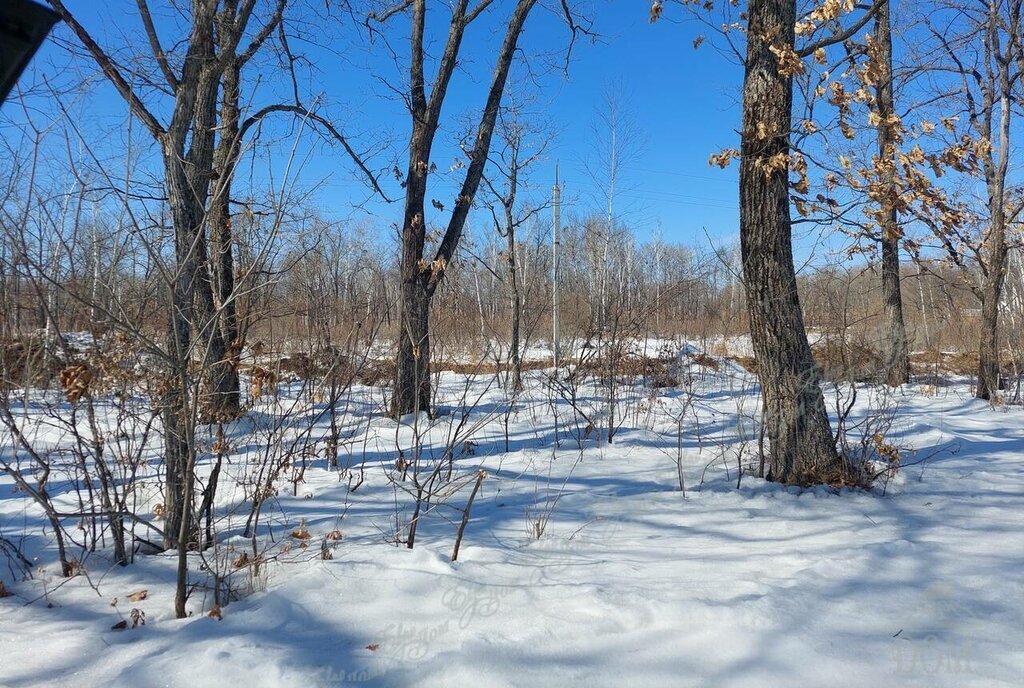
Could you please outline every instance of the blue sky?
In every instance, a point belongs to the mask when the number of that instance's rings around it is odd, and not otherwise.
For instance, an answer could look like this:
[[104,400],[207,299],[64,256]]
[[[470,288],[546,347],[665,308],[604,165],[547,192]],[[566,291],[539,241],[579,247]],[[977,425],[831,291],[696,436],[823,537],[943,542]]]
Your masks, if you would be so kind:
[[[549,122],[557,135],[530,179],[537,196],[550,194],[556,161],[560,166],[567,221],[605,212],[598,187],[580,163],[596,148],[591,125],[608,89],[616,90],[635,120],[641,141],[617,183],[616,219],[644,241],[659,233],[664,240],[696,247],[732,245],[738,236],[737,166],[724,170],[708,166],[708,154],[738,145],[742,68],[715,49],[710,39],[695,51],[694,39],[709,29],[689,20],[679,6],[669,5],[661,22],[649,23],[647,2],[579,0],[580,13],[593,18],[597,41],[579,39],[567,74],[560,68],[568,36],[557,0],[542,0],[530,17],[520,47],[527,58],[513,68],[514,91],[532,95],[531,109]],[[384,30],[384,38],[368,41],[365,29],[326,0],[291,0],[287,26],[291,48],[303,58],[297,69],[301,98],[348,135],[356,147],[378,151],[369,161],[394,199],[403,192],[389,171],[394,164],[405,171],[409,114],[387,86],[405,87],[409,16],[396,16]],[[297,196],[326,218],[352,222],[388,241],[401,217],[401,202],[388,204],[374,198],[341,149],[308,130],[298,131],[295,119],[280,114],[267,120],[260,140],[237,177],[235,197],[280,189],[287,171]],[[37,126],[62,119],[53,95],[44,84],[45,76],[95,153],[121,170],[126,146],[126,106],[85,56],[71,57],[53,41],[42,49],[22,83],[35,94],[27,100]],[[431,177],[429,195],[450,209],[460,178],[446,171],[461,156],[454,142],[481,107],[512,0],[498,0],[467,32],[458,69],[451,86],[433,156],[439,172]],[[152,63],[134,0],[65,0],[98,41],[124,63]],[[273,103],[291,101],[291,86],[270,49],[243,76],[251,110]],[[794,253],[799,266],[844,249],[849,241],[839,232],[809,223],[794,226]],[[168,8],[166,0],[149,0],[165,46],[180,42],[188,21]],[[447,32],[449,13],[445,2],[428,2],[428,54],[438,53]],[[12,140],[24,131],[22,110],[16,102],[7,103],[0,118],[0,135]],[[61,135],[53,135],[46,143],[56,177],[67,176],[67,148]],[[160,184],[159,160],[153,148],[133,177]],[[490,214],[480,209],[471,214],[469,232],[490,232]],[[914,4],[908,3],[898,23],[911,31],[896,42],[913,41]],[[168,96],[147,97],[158,116],[166,117],[171,103]],[[428,206],[427,223],[444,226],[448,214]],[[57,26],[54,38],[76,47],[67,27]],[[147,137],[140,128],[131,139],[135,148]],[[88,87],[74,95],[67,88],[84,81]],[[264,15],[271,0],[258,0]]]
[[[618,89],[644,140],[618,182],[617,216],[643,239],[659,231],[664,239],[692,245],[706,243],[705,233],[718,243],[732,242],[737,234],[736,168],[723,171],[707,166],[708,154],[736,143],[741,69],[706,44],[695,52],[692,42],[701,30],[695,25],[664,21],[650,25],[646,3],[598,2],[582,8],[595,20],[593,28],[600,36],[596,43],[581,39],[576,45],[567,76],[557,69],[547,70],[532,89],[537,109],[550,121],[557,137],[532,179],[538,189],[550,189],[557,159],[570,207],[564,209],[569,217],[601,211],[594,184],[580,164],[594,146],[591,123],[607,89]],[[353,33],[352,23],[321,18],[322,2],[293,11],[293,33],[292,48],[306,55],[311,67],[299,69],[304,99],[321,103],[322,111],[358,142],[391,141],[390,151],[373,159],[382,168],[395,158],[404,167],[403,139],[409,132],[409,116],[381,85],[381,78],[394,83],[402,76],[379,40],[371,44]],[[268,163],[279,181],[286,164],[327,216],[387,226],[401,217],[401,203],[384,204],[371,199],[339,147],[326,145],[315,136],[294,137],[293,122],[281,118],[266,128],[273,140],[266,157],[253,164],[254,179],[268,179]],[[433,159],[444,169],[457,156],[452,144],[463,118],[481,106],[501,27],[510,3],[496,2],[490,19],[471,26],[463,51],[465,63],[455,77]],[[68,6],[106,48],[146,51],[134,1],[122,0],[100,3],[89,0],[67,0]],[[82,129],[115,154],[120,141],[109,136],[124,120],[125,108],[113,91],[99,80],[79,104]],[[540,5],[531,17],[521,45],[528,54],[564,47],[568,35],[555,12]],[[92,65],[80,57],[69,70],[64,52],[51,44],[38,55],[29,79],[71,80],[92,73]],[[252,107],[285,98],[284,85],[265,67],[248,72],[249,85],[258,83]],[[180,27],[160,2],[151,2],[165,43],[180,35]],[[401,52],[407,40],[408,19],[400,16],[388,32],[392,45]],[[447,13],[443,6],[428,16],[434,40],[439,42],[447,28]],[[431,194],[443,200],[452,194],[440,176]],[[387,191],[397,197],[402,191],[389,174]],[[51,107],[44,96],[37,101],[42,119]],[[4,113],[15,120],[20,116],[9,103]],[[520,64],[513,76],[521,83],[526,72]],[[433,210],[429,221],[442,222],[446,216]],[[470,223],[483,225],[487,218],[478,212]]]

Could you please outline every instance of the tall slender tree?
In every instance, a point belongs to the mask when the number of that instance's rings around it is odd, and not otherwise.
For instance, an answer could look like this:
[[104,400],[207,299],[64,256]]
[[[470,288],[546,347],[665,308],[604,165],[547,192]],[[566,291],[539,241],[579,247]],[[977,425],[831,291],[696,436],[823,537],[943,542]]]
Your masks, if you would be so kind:
[[537,202],[525,197],[530,190],[529,179],[530,173],[543,158],[552,137],[543,124],[533,120],[520,101],[510,96],[499,114],[498,129],[499,144],[492,147],[491,163],[483,178],[489,207],[496,230],[506,243],[505,256],[509,268],[502,279],[506,284],[511,305],[511,332],[509,356],[511,391],[517,395],[523,390],[521,345],[523,327],[524,289],[519,256],[521,248],[517,235],[520,228],[550,206],[550,202]]
[[225,59],[220,81],[220,98],[216,130],[217,139],[212,162],[215,182],[210,194],[208,216],[212,297],[209,304],[216,311],[205,315],[216,320],[216,327],[209,330],[211,344],[219,349],[212,353],[213,364],[208,371],[207,416],[218,419],[234,418],[240,411],[238,359],[243,343],[240,337],[236,296],[234,243],[235,239],[230,204],[235,171],[243,151],[243,133],[267,112],[262,111],[256,120],[242,121],[241,90],[243,69],[282,22],[287,0],[278,0],[269,18],[262,26],[246,49],[240,52],[229,51],[232,32],[229,27],[235,26],[239,18],[240,0],[224,0],[218,21],[220,49]]
[[483,0],[471,9],[468,0],[455,0],[446,40],[429,95],[426,82],[424,39],[427,21],[427,0],[407,0],[376,19],[382,20],[408,8],[412,8],[409,106],[412,124],[409,146],[409,158],[404,180],[406,196],[401,233],[399,327],[396,373],[391,408],[393,416],[422,411],[430,413],[430,305],[434,294],[453,258],[482,178],[502,97],[521,33],[537,0],[517,0],[496,56],[496,63],[476,130],[461,188],[454,201],[447,227],[433,256],[427,256],[425,208],[429,176],[435,167],[431,156],[450,82],[458,64],[466,29],[491,5],[491,0]]
[[[164,546],[178,549],[178,592],[175,605],[178,616],[185,616],[187,549],[197,546],[198,531],[193,513],[195,484],[195,422],[199,409],[191,363],[197,350],[202,350],[203,368],[225,366],[227,350],[217,318],[207,244],[208,203],[213,176],[218,97],[225,70],[233,63],[256,7],[256,0],[224,0],[190,0],[191,28],[181,50],[180,68],[175,68],[158,33],[146,0],[137,0],[139,16],[143,24],[156,71],[166,83],[154,91],[153,102],[147,102],[112,58],[60,0],[50,0],[50,4],[68,25],[135,116],[143,124],[159,147],[174,242],[174,261],[169,275],[170,309],[166,350],[166,393],[161,401],[165,445]],[[170,94],[170,118],[165,126],[155,114],[162,93]]]
[[910,373],[908,340],[902,304],[900,249],[902,237],[898,208],[898,189],[896,181],[896,147],[899,123],[894,106],[894,90],[891,19],[891,1],[886,0],[879,7],[875,16],[874,38],[870,55],[876,71],[875,103],[878,150],[878,167],[881,186],[880,221],[881,281],[884,305],[885,334],[884,349],[884,374],[886,383],[895,387],[908,382]]
[[[960,136],[934,159],[951,169],[980,179],[983,186],[982,202],[966,210],[964,222],[929,223],[948,261],[959,268],[964,280],[980,302],[979,360],[976,398],[988,400],[998,397],[1000,386],[1000,358],[999,321],[1013,228],[1024,209],[1024,204],[1012,190],[1009,178],[1013,154],[1012,123],[1021,88],[1024,63],[1024,43],[1022,39],[1023,0],[974,0],[947,4],[927,20],[940,59],[933,71],[952,75],[951,98],[942,99],[943,106],[954,113],[943,118],[947,129]],[[954,17],[954,23],[941,24],[944,18]]]

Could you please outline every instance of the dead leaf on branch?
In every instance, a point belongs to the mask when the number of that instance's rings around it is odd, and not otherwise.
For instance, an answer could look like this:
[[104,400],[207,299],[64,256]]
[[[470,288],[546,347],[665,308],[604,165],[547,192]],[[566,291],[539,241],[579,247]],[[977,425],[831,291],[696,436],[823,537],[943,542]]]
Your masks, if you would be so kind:
[[59,376],[59,380],[68,401],[73,404],[77,403],[89,390],[89,386],[93,379],[92,371],[84,364],[76,364],[68,366],[61,371]]

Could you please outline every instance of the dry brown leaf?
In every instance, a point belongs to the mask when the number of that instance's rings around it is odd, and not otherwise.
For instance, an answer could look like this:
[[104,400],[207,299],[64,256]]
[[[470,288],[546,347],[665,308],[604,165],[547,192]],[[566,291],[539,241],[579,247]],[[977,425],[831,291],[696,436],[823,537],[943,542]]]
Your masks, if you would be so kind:
[[138,609],[134,608],[130,612],[130,616],[132,623],[131,628],[136,628],[141,625],[145,626],[145,613]]
[[88,393],[90,384],[93,380],[93,375],[89,368],[84,364],[75,364],[68,366],[61,371],[59,377],[59,381],[65,392],[66,397],[70,403],[75,404],[84,394]]

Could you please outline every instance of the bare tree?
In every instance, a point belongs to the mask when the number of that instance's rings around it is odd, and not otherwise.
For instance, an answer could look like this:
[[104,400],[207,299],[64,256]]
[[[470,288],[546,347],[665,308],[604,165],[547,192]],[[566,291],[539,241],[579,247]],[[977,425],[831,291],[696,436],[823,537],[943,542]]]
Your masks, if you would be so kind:
[[515,98],[509,96],[507,105],[500,110],[498,125],[499,146],[492,147],[490,174],[486,170],[483,178],[496,231],[506,240],[505,257],[508,264],[507,283],[511,308],[511,334],[509,358],[511,369],[511,388],[514,395],[522,391],[521,335],[523,308],[522,278],[519,263],[520,246],[517,240],[517,230],[537,216],[542,211],[550,206],[549,202],[534,202],[523,198],[523,192],[529,190],[528,175],[538,162],[543,160],[551,138],[542,125],[531,122],[530,116]]
[[502,97],[521,33],[537,0],[517,0],[496,56],[495,67],[477,127],[460,191],[455,199],[447,227],[432,258],[425,257],[426,237],[425,206],[429,174],[434,170],[431,153],[441,120],[441,113],[452,77],[458,63],[466,29],[492,4],[486,0],[471,8],[467,0],[457,0],[453,8],[447,37],[429,95],[426,82],[424,41],[427,19],[427,0],[406,0],[400,5],[370,19],[380,21],[412,8],[410,46],[410,89],[408,101],[412,124],[409,146],[409,158],[404,184],[406,195],[401,234],[401,257],[400,268],[402,291],[399,306],[398,350],[391,412],[395,416],[421,411],[430,412],[430,344],[429,325],[431,300],[454,255],[483,175]]
[[[952,169],[973,175],[979,171],[984,183],[984,195],[979,204],[982,208],[969,214],[975,219],[960,223],[931,224],[936,237],[949,260],[960,268],[967,284],[981,303],[978,381],[975,395],[980,399],[994,399],[1000,388],[999,316],[1002,293],[1007,271],[1011,227],[1024,209],[1024,205],[1009,188],[1008,177],[1012,153],[1011,130],[1014,103],[1019,97],[1024,54],[1022,47],[1022,2],[1018,0],[976,0],[948,6],[959,32],[951,32],[935,24],[950,16],[941,12],[928,24],[943,61],[933,70],[953,74],[958,83],[954,98],[966,120],[963,135],[941,154]],[[953,129],[957,114],[945,117],[948,128]]]
[[[361,174],[372,191],[385,201],[391,201],[379,186],[377,179],[350,141],[329,118],[302,102],[294,65],[304,58],[293,53],[285,29],[285,13],[289,0],[273,0],[274,4],[269,16],[243,51],[228,51],[231,31],[219,30],[221,52],[225,59],[222,78],[219,117],[216,129],[218,138],[213,160],[215,184],[210,196],[209,218],[211,253],[211,271],[214,283],[215,306],[219,316],[220,340],[228,347],[223,358],[211,357],[216,361],[224,360],[210,369],[209,380],[210,397],[207,406],[212,418],[231,418],[239,412],[238,357],[244,345],[244,332],[238,324],[238,290],[233,245],[231,194],[235,171],[246,148],[245,138],[249,132],[259,129],[267,117],[277,113],[290,114],[318,129],[323,137],[339,144]],[[241,103],[243,72],[276,31],[278,39],[277,52],[282,56],[281,72],[289,76],[293,101],[262,106],[244,117]],[[220,0],[224,3],[217,26],[234,26],[242,11],[252,11],[239,4],[241,0]]]
[[[711,158],[724,166],[737,152],[740,160],[740,246],[750,331],[762,388],[771,480],[788,483],[814,483],[844,479],[848,468],[838,453],[805,328],[793,258],[790,169],[806,178],[806,160],[791,149],[795,75],[804,73],[806,58],[822,59],[827,48],[847,41],[869,22],[883,0],[864,8],[853,8],[860,16],[843,21],[848,10],[842,2],[815,3],[797,19],[796,0],[750,0],[740,18],[746,18],[741,144],[741,149]],[[728,46],[737,57],[741,56],[726,22],[723,29]],[[662,16],[663,2],[655,0],[651,9],[652,22]],[[797,32],[805,38],[802,46],[796,46]],[[725,3],[724,12],[732,12],[732,3]],[[799,191],[804,185],[801,179],[794,187]]]
[[633,111],[628,104],[625,85],[622,81],[607,84],[592,121],[593,151],[584,161],[584,169],[599,191],[599,201],[604,205],[605,217],[600,255],[600,264],[594,275],[600,297],[594,315],[595,325],[603,328],[608,317],[610,294],[610,255],[617,231],[618,213],[621,209],[617,204],[617,197],[629,192],[629,188],[623,188],[625,174],[643,150],[644,138]]
[[237,165],[242,153],[242,134],[253,122],[242,123],[240,102],[243,67],[250,61],[273,31],[281,24],[287,0],[279,0],[271,15],[245,50],[239,53],[231,48],[232,32],[224,28],[235,26],[239,18],[239,0],[225,0],[218,20],[220,47],[224,60],[221,76],[220,104],[216,129],[218,137],[212,160],[215,183],[210,195],[209,210],[210,271],[212,278],[212,299],[207,303],[216,313],[205,313],[204,321],[216,316],[217,326],[210,328],[211,345],[224,349],[211,351],[213,362],[208,377],[208,416],[222,420],[238,416],[240,405],[239,399],[238,356],[242,347],[237,312],[232,222],[230,208],[232,183]]
[[174,237],[174,262],[170,276],[171,304],[166,352],[167,371],[166,392],[161,402],[165,441],[165,546],[179,550],[176,614],[185,616],[186,550],[197,545],[197,524],[192,517],[195,483],[194,469],[196,454],[194,431],[198,406],[190,365],[195,351],[205,344],[202,360],[215,366],[228,366],[227,349],[217,318],[207,248],[207,208],[213,176],[218,94],[225,71],[234,61],[255,9],[256,0],[227,0],[222,7],[218,0],[191,0],[191,29],[183,44],[180,70],[175,70],[155,28],[147,0],[138,0],[138,9],[158,72],[166,83],[154,91],[156,102],[162,93],[170,93],[172,104],[170,119],[165,126],[155,114],[157,102],[147,103],[118,65],[60,0],[50,0],[50,4],[70,27],[107,78],[158,144],[163,164],[165,189]]

